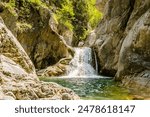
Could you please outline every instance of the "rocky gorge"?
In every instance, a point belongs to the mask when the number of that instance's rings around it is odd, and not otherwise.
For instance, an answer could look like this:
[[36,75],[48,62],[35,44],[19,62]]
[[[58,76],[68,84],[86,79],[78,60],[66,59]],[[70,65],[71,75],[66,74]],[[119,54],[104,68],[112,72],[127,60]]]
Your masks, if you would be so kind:
[[[71,3],[67,0],[63,0],[60,3],[54,0],[1,0],[0,3],[0,99],[15,99],[19,100],[24,99],[30,100],[37,99],[80,99],[78,95],[70,89],[59,85],[53,82],[48,82],[40,81],[38,78],[42,76],[47,77],[63,76],[66,72],[71,60],[75,55],[74,46],[87,47],[91,47],[95,54],[98,67],[98,73],[107,76],[114,77],[115,80],[121,82],[122,86],[134,90],[134,92],[146,98],[150,96],[150,18],[150,4],[149,0],[91,0],[95,7],[103,14],[102,18],[96,18],[100,17],[96,15],[88,15],[90,14],[98,14],[97,11],[90,13],[85,6],[84,10],[79,0],[79,4],[73,0]],[[92,22],[99,22],[97,23],[92,28]],[[83,6],[89,1],[85,0]],[[94,21],[92,21],[93,17],[96,17]],[[72,12],[72,3],[74,9]],[[78,12],[80,7],[81,13]],[[69,13],[67,10],[69,5]],[[92,17],[90,20],[87,18]],[[61,16],[61,12],[64,14]],[[66,5],[66,7],[61,7]]]
[[[116,80],[121,80],[123,84],[127,87],[134,88],[136,92],[145,91],[147,96],[148,94],[149,96],[150,78],[150,37],[150,4],[149,0],[108,0],[103,9],[104,13],[104,17],[97,27],[91,34],[88,39],[87,44],[94,48],[97,54],[99,61],[100,69],[99,73],[100,72],[107,75],[114,76]],[[104,4],[105,0],[103,2],[103,0],[99,3]]]
[[[1,10],[0,17],[1,15],[0,26],[0,77],[1,99],[28,99],[26,100],[35,99],[80,99],[72,90],[63,87],[55,83],[49,83],[43,82],[38,79],[34,65],[38,69],[42,68],[42,65],[47,66],[48,64],[47,58],[51,57],[52,62],[51,63],[59,61],[63,57],[70,57],[72,53],[71,48],[67,46],[63,39],[54,31],[50,25],[44,28],[45,27],[40,28],[35,26],[31,29],[27,24],[19,22],[19,17],[15,14],[8,8],[6,8],[6,3],[0,2],[0,8]],[[49,10],[45,10],[46,16],[39,17],[44,20],[47,25],[51,19],[47,20],[43,18],[49,18],[47,15],[51,15],[50,14]],[[40,19],[34,19],[38,22]],[[39,43],[42,45],[35,45]],[[40,29],[39,33],[36,32]],[[57,51],[55,54],[54,50]],[[32,22],[36,24],[33,20]],[[19,29],[17,28],[19,24]],[[7,24],[7,27],[4,25]],[[20,43],[17,41],[20,40]],[[36,13],[33,15],[37,15]],[[31,60],[29,60],[32,59],[32,63]],[[39,42],[38,40],[39,37]]]

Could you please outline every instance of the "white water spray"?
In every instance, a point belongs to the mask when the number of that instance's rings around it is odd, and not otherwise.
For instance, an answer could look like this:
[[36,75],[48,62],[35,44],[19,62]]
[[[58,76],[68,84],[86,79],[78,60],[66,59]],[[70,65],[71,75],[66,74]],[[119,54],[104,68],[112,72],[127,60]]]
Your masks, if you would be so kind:
[[[93,67],[92,65],[93,61],[94,60],[96,60],[96,58],[92,59],[92,49],[87,47],[82,47],[84,48],[75,48],[75,54],[73,59],[71,60],[68,71],[67,72],[67,76],[72,77],[76,77],[74,76],[81,77],[87,77],[85,76],[89,77],[94,76],[92,77],[97,76],[97,72]],[[94,62],[98,62],[96,61],[94,61]],[[96,57],[95,55],[94,57]],[[96,64],[97,66],[97,63]]]

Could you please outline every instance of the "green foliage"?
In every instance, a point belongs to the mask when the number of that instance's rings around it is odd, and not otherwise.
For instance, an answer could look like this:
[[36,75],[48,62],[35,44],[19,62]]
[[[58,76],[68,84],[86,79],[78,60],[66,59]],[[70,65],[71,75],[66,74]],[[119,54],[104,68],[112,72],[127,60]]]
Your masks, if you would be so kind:
[[56,18],[58,21],[60,23],[69,28],[69,29],[74,31],[74,37],[78,39],[76,40],[81,40],[85,39],[91,29],[92,28],[93,28],[97,25],[99,21],[102,17],[102,13],[101,13],[97,10],[95,6],[96,0],[52,0],[52,1],[57,7],[56,13]]
[[32,25],[27,23],[19,22],[16,23],[18,31],[22,33],[28,31],[26,30],[32,29]]
[[30,8],[32,4],[33,8],[35,5],[35,8],[39,8],[39,6],[45,6],[47,5],[42,2],[40,1],[42,0],[9,0],[9,1],[4,4],[6,4],[6,8],[7,8],[15,15],[16,15],[15,12],[16,9],[19,9],[17,10],[19,13],[19,18],[20,16],[22,20],[23,20],[29,17],[30,15],[31,9]]
[[[31,6],[37,8],[37,10],[40,6],[49,8],[49,9],[53,10],[54,14],[54,19],[62,25],[63,25],[74,32],[74,36],[76,39],[77,40],[82,40],[86,39],[87,36],[90,31],[94,28],[95,28],[98,23],[102,17],[102,13],[97,10],[95,6],[96,2],[96,0],[9,0],[8,4],[7,2],[7,6],[12,12],[13,10],[13,14],[15,14],[15,9],[18,8],[20,22],[21,21],[28,19],[28,17],[30,17],[31,10]],[[49,4],[47,3],[48,1],[49,3]],[[49,6],[50,5],[52,6]]]
[[8,4],[6,5],[9,5],[11,7],[15,7],[15,0],[9,0]]
[[30,3],[33,3],[37,5],[41,5],[42,4],[41,0],[29,0]]
[[74,19],[73,24],[75,27],[75,38],[78,38],[78,40],[82,40],[85,39],[89,31],[97,25],[99,21],[102,17],[102,13],[101,13],[97,10],[95,6],[96,0],[79,0],[75,2],[74,3],[74,7],[75,17],[75,21]]
[[88,6],[87,13],[89,16],[89,22],[92,28],[94,28],[98,23],[103,16],[103,14],[95,8],[95,6],[96,0],[89,0],[88,5],[87,3]]
[[56,3],[61,7],[57,9],[56,13],[57,15],[56,16],[56,20],[57,18],[58,22],[62,24],[71,30],[73,30],[72,20],[74,19],[74,14],[72,1],[68,0],[62,0],[61,3],[61,4]]
[[45,2],[43,2],[40,0],[28,0],[29,3],[32,4],[36,5],[38,9],[40,6],[44,7],[48,7]]
[[5,7],[9,10],[12,15],[17,16],[17,15],[14,9],[15,7],[15,0],[9,0],[9,2],[7,3],[5,3]]

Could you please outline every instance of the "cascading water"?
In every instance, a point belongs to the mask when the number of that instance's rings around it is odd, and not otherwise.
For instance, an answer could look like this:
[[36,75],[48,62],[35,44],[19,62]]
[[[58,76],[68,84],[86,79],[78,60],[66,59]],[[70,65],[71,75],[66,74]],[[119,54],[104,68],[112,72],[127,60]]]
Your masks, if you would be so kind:
[[[80,99],[101,99],[105,97],[107,97],[104,99],[108,99],[107,95],[110,96],[109,90],[104,91],[105,87],[109,86],[110,85],[112,86],[113,84],[112,83],[113,81],[111,77],[109,77],[98,75],[98,66],[97,61],[96,54],[91,48],[85,47],[81,47],[83,48],[74,48],[75,52],[73,59],[70,61],[69,66],[65,75],[66,76],[55,77],[49,78],[49,81],[55,82],[62,85],[63,86],[70,88],[75,92],[82,98]],[[112,98],[111,96],[110,100]]]
[[[92,54],[93,56],[92,51],[92,49],[87,47],[82,47],[84,48],[75,48],[75,53],[74,57],[71,61],[69,65],[69,68],[67,72],[67,76],[73,77],[77,76],[78,77],[83,77],[81,76],[86,77],[97,76],[97,71],[93,68],[92,64],[94,59],[95,60],[97,59],[95,58],[96,59],[91,58],[93,57]],[[97,64],[96,62],[98,61],[95,61],[95,62],[96,66]],[[94,57],[96,57],[95,55]]]

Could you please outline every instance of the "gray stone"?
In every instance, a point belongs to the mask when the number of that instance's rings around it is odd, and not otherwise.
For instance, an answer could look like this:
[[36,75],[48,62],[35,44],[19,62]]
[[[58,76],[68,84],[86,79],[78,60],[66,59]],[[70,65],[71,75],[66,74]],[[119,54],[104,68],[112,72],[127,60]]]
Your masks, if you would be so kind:
[[[107,75],[116,76],[116,80],[121,80],[125,82],[129,85],[128,86],[132,84],[134,88],[147,86],[148,89],[150,83],[148,79],[150,79],[149,75],[146,75],[147,79],[148,80],[146,80],[144,75],[139,78],[140,75],[145,72],[150,71],[150,38],[149,40],[150,34],[150,1],[148,0],[108,0],[104,9],[104,17],[98,26],[95,30],[96,38],[94,44],[90,45],[90,46],[94,47],[98,56],[99,64],[101,68],[99,72],[104,74]],[[101,0],[97,0],[97,4],[102,2]]]

